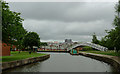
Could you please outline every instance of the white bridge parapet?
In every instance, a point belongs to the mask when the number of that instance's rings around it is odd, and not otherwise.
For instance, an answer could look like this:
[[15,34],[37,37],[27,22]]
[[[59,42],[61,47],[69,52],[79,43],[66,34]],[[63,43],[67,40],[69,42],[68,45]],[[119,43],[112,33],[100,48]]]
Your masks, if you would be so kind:
[[97,44],[85,42],[84,43],[80,43],[76,44],[71,47],[70,47],[66,50],[72,50],[72,49],[77,47],[80,46],[88,46],[96,49],[102,51],[107,51],[109,49],[107,48]]

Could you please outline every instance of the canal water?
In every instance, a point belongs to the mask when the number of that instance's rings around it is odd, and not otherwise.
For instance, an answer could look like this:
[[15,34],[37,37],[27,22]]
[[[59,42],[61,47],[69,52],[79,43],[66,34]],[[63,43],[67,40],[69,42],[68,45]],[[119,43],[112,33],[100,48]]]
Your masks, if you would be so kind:
[[[46,54],[50,54],[50,58],[44,61],[35,63],[33,64],[27,65],[20,67],[15,68],[4,71],[5,72],[113,72],[113,68],[109,65],[103,62],[93,59],[79,55],[77,56],[73,55],[73,56],[68,53],[48,53]],[[39,53],[41,53],[40,51]],[[45,51],[44,53],[46,53]]]

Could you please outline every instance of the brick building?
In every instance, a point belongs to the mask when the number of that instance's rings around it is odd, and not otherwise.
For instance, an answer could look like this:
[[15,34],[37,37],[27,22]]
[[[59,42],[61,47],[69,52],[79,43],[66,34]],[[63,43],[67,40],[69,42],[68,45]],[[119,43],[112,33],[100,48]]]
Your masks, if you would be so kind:
[[[2,41],[0,41],[0,56],[10,56],[10,46],[11,48],[10,44],[2,43]],[[15,49],[17,47],[13,45],[13,49]]]

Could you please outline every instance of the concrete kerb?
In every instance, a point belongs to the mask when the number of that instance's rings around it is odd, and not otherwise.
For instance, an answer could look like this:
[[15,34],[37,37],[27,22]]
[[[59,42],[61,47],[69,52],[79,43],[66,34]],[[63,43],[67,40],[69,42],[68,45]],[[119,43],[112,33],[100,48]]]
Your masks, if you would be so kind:
[[92,58],[97,60],[102,61],[109,64],[115,68],[119,73],[120,71],[120,58],[119,57],[106,55],[96,54],[83,52],[79,52],[79,54],[84,56]]
[[16,67],[25,65],[33,63],[40,61],[43,61],[49,58],[50,56],[50,54],[42,56],[38,57],[35,57],[26,59],[14,61],[8,62],[3,62],[2,65],[2,70],[6,70],[7,69]]

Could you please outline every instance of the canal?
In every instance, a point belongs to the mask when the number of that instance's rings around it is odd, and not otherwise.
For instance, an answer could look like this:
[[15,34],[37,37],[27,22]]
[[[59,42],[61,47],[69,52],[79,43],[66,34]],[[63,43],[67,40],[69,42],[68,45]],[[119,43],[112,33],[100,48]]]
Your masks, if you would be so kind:
[[[76,56],[75,55],[73,56],[68,53],[48,53],[46,54],[50,54],[50,58],[44,61],[35,63],[33,64],[27,65],[20,67],[15,68],[4,71],[5,72],[113,72],[113,68],[109,65],[103,62],[99,61],[86,57],[80,55]],[[44,52],[42,53],[47,53],[45,52]],[[40,51],[39,53],[41,53]]]

